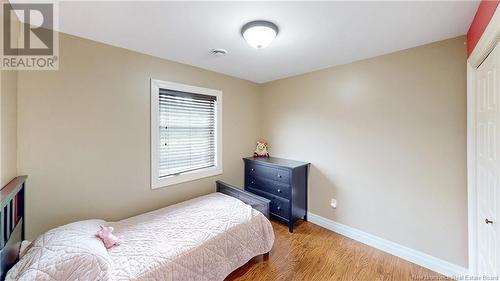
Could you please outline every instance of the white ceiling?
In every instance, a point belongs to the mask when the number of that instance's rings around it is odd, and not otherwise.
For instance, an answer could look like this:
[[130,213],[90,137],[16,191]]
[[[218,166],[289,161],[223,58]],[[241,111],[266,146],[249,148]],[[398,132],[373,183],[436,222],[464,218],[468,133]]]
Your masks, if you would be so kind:
[[[472,20],[479,1],[413,2],[212,2],[86,2],[59,2],[59,29],[63,32],[183,63],[261,83],[375,56],[465,34]],[[250,21],[260,19],[272,21],[279,26],[280,32],[274,42],[266,49],[255,49],[246,44],[240,33],[241,26]],[[226,57],[214,57],[208,52],[216,47],[229,50]]]

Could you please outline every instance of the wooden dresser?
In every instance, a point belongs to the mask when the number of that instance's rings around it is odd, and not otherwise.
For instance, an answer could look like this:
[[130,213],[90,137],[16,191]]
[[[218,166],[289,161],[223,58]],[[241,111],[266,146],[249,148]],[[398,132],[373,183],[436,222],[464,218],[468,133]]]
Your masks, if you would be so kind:
[[271,200],[270,207],[270,217],[287,224],[290,232],[293,232],[293,224],[299,219],[307,220],[307,183],[309,163],[290,160],[272,157],[266,158],[257,158],[250,157],[243,158],[245,165],[245,190],[266,198]]

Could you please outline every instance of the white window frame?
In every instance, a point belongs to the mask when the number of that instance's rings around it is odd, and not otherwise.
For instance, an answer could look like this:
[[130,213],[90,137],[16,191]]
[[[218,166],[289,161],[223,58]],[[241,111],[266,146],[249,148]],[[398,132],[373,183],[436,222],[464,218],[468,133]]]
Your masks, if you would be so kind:
[[[151,188],[153,189],[175,185],[181,183],[222,174],[223,170],[222,157],[222,91],[165,81],[155,79],[151,79]],[[215,113],[215,166],[160,178],[159,173],[159,111],[159,93],[160,89],[164,89],[183,92],[214,96],[217,97]]]

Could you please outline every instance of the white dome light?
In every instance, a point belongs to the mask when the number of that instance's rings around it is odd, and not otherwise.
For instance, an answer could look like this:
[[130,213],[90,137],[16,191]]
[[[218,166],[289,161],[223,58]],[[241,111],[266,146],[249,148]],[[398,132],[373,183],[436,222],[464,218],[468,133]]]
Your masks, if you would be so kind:
[[270,43],[274,40],[278,33],[278,27],[274,23],[267,21],[255,21],[247,23],[243,26],[241,31],[242,35],[248,44],[253,47],[259,49],[267,47]]

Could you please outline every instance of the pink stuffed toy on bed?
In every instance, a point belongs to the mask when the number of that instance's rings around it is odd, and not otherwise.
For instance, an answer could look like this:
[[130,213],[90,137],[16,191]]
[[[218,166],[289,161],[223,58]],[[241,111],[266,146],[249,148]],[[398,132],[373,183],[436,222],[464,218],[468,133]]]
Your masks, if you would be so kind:
[[99,238],[103,241],[105,248],[109,249],[113,247],[113,246],[117,246],[121,244],[118,238],[114,235],[112,233],[114,229],[113,227],[107,227],[101,226],[101,230],[98,231],[96,235]]

